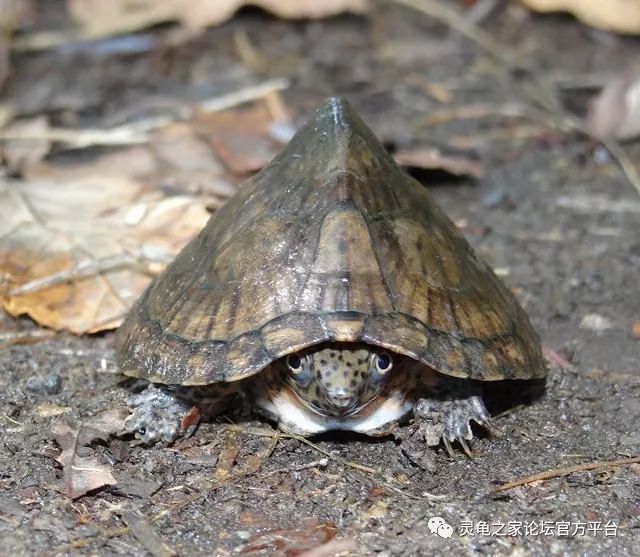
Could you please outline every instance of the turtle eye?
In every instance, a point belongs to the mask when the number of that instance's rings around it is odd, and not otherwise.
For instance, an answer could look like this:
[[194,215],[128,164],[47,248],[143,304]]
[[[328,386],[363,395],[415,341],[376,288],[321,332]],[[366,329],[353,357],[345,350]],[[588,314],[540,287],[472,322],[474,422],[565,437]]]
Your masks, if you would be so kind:
[[303,369],[302,361],[299,355],[294,353],[287,356],[286,363],[289,370],[295,374],[299,374]]
[[380,374],[384,374],[388,372],[393,366],[392,359],[390,355],[386,353],[382,352],[382,353],[376,355],[375,360],[376,369]]

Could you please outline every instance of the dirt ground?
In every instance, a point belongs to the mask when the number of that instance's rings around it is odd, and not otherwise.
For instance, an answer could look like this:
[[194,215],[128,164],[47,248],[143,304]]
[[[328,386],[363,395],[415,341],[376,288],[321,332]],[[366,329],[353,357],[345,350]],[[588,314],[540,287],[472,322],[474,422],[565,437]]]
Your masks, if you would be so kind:
[[[640,464],[612,465],[550,477],[496,493],[498,485],[530,475],[591,462],[624,460],[640,455],[640,342],[632,327],[640,321],[640,199],[613,159],[593,141],[549,128],[527,134],[522,124],[542,124],[498,115],[427,125],[427,117],[437,105],[423,85],[436,82],[455,94],[456,102],[502,106],[521,101],[529,78],[518,71],[509,77],[475,45],[436,21],[403,7],[378,5],[369,17],[342,16],[314,22],[283,21],[256,10],[244,10],[232,20],[156,58],[147,54],[116,55],[99,59],[57,50],[17,56],[5,98],[31,104],[34,114],[57,99],[71,112],[74,99],[93,97],[93,106],[76,112],[76,121],[86,123],[152,95],[195,96],[204,88],[229,88],[249,75],[233,47],[233,33],[244,29],[267,62],[263,73],[292,79],[283,96],[301,121],[329,93],[345,94],[390,147],[428,145],[476,156],[486,171],[479,180],[426,170],[416,173],[477,249],[505,279],[528,312],[552,360],[545,393],[530,404],[518,404],[495,418],[495,436],[481,436],[472,442],[473,460],[459,452],[453,460],[442,447],[433,450],[433,462],[423,469],[407,458],[396,440],[327,434],[306,444],[297,439],[275,438],[272,425],[254,416],[230,416],[243,427],[236,430],[226,420],[203,424],[192,438],[173,447],[143,447],[125,436],[92,443],[97,461],[110,467],[118,483],[74,500],[59,492],[62,473],[52,432],[55,410],[62,408],[77,422],[114,407],[123,409],[127,386],[114,368],[114,333],[82,337],[60,334],[36,343],[7,346],[0,354],[0,555],[295,555],[309,538],[317,546],[335,533],[346,555],[533,555],[640,555]],[[531,16],[518,7],[502,7],[481,24],[490,34],[560,89],[566,108],[582,115],[595,82],[629,66],[637,56],[640,41],[590,30],[567,16]],[[454,528],[450,539],[429,531],[429,518],[440,516]],[[0,325],[5,333],[33,328],[31,321],[3,316]],[[640,164],[640,144],[626,146],[631,159]],[[514,405],[503,397],[494,399],[494,412]]]

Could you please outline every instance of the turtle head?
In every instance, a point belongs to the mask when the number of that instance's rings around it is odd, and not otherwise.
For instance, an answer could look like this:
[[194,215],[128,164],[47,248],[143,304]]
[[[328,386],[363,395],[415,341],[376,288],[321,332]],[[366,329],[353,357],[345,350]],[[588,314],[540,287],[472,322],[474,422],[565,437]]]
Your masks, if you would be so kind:
[[371,346],[343,347],[339,345],[293,353],[285,357],[287,379],[290,386],[305,403],[316,411],[325,415],[342,416],[354,413],[376,397],[383,389],[389,373],[393,367],[393,360],[391,355],[376,347]]

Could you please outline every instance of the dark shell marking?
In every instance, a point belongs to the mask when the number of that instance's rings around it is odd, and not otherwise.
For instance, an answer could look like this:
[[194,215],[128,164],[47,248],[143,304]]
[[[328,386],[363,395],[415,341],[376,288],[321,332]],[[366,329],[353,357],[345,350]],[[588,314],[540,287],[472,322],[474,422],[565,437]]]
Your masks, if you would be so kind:
[[281,356],[324,342],[361,342],[407,355],[446,375],[482,380],[525,379],[547,375],[538,338],[517,301],[486,264],[476,258],[469,245],[423,187],[402,171],[345,100],[329,99],[267,168],[243,185],[238,194],[214,214],[205,228],[149,287],[131,311],[118,333],[118,361],[124,373],[161,383],[200,385],[251,377]]

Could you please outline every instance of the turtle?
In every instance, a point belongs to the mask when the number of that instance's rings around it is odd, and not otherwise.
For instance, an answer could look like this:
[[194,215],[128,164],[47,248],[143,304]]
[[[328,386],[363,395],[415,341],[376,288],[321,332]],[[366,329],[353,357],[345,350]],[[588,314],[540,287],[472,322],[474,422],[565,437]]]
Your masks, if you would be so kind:
[[147,389],[127,399],[131,411],[124,428],[147,443],[170,442],[193,433],[202,412],[219,414],[240,397],[286,432],[309,436],[332,430],[352,431],[374,436],[387,435],[405,422],[441,416],[438,440],[449,448],[458,441],[468,453],[467,441],[473,439],[472,422],[491,428],[482,388],[488,381],[540,379],[547,375],[538,336],[512,293],[475,253],[456,226],[435,203],[426,187],[403,171],[345,98],[332,97],[327,100],[269,164],[247,181],[152,283],[135,303],[117,333],[117,362],[124,374],[149,381]]

